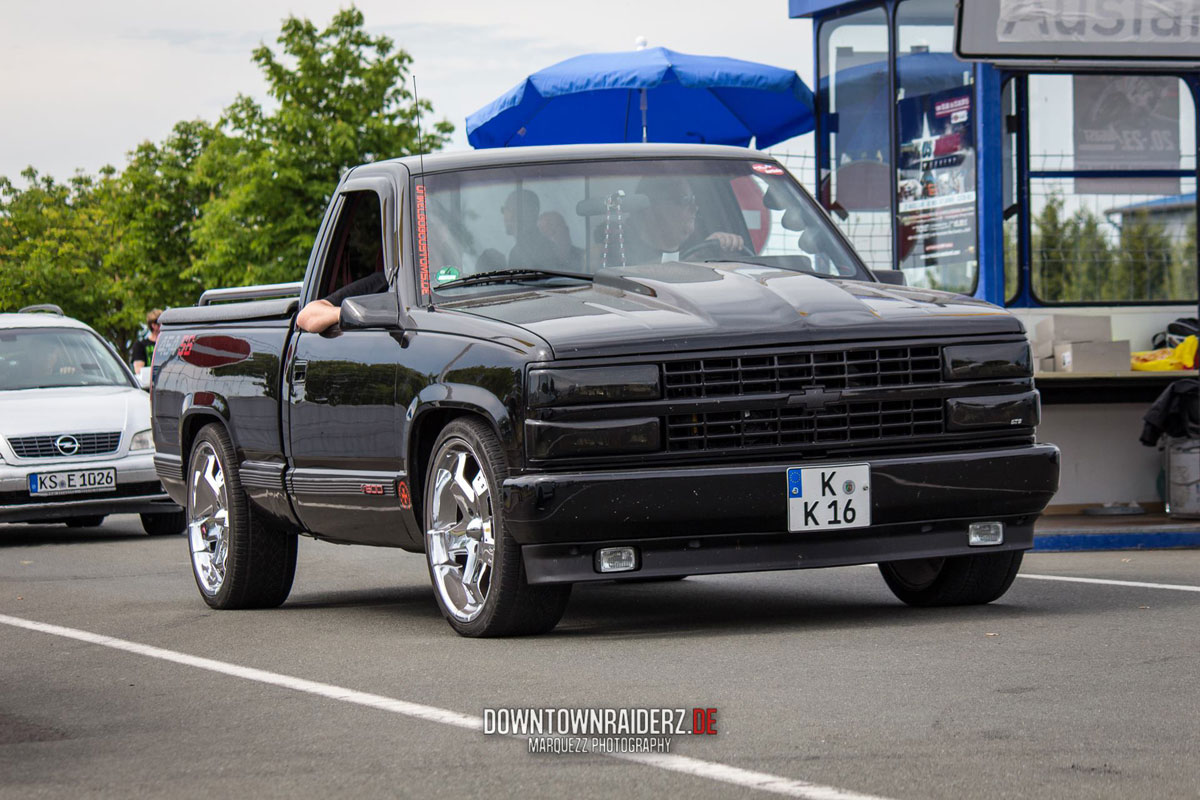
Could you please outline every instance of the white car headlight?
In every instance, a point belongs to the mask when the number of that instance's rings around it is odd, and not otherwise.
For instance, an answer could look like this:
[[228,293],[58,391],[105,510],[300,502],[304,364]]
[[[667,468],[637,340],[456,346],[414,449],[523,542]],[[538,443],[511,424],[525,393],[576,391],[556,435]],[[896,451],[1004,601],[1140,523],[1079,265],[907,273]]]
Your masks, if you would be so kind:
[[148,450],[154,447],[152,435],[152,431],[148,429],[139,432],[134,435],[131,440],[129,449],[131,451]]

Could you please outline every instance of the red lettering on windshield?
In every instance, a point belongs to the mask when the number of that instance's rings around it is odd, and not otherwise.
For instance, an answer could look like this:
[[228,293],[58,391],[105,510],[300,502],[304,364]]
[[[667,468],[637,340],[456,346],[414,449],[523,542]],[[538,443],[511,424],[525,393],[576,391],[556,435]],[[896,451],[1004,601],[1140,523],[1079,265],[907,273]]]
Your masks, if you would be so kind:
[[423,184],[418,184],[415,191],[416,201],[417,246],[420,282],[423,297],[430,293],[429,256],[428,251],[428,237],[426,211],[426,194]]

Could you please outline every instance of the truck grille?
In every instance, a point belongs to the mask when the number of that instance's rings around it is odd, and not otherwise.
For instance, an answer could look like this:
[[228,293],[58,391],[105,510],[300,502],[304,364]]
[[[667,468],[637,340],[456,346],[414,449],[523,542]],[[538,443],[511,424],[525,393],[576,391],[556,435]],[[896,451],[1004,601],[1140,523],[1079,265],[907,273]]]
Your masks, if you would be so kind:
[[[8,438],[8,442],[17,457],[27,459],[60,458],[67,456],[86,456],[113,453],[118,449],[122,431],[99,433],[77,433]],[[78,449],[72,453],[65,452],[59,449],[55,442],[65,435],[72,438],[78,443]]]
[[941,354],[938,346],[896,346],[795,353],[786,353],[664,362],[663,368],[666,399],[707,398],[753,394],[800,391],[809,386],[818,385],[828,389],[874,388],[934,383],[941,381]]
[[708,413],[669,415],[666,427],[666,449],[671,452],[871,442],[944,434],[943,399],[880,401],[853,401],[832,404],[819,411],[797,408],[779,408]]

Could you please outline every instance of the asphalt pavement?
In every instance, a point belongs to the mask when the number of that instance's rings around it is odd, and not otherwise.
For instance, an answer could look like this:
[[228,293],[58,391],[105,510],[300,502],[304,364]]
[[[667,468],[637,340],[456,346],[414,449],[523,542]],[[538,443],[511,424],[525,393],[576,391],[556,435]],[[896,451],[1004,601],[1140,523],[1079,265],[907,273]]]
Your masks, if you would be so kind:
[[[214,612],[201,601],[189,572],[185,539],[145,537],[133,516],[111,518],[98,530],[0,524],[0,798],[114,797],[653,797],[1121,798],[1200,797],[1200,550],[1029,554],[1011,591],[991,606],[911,610],[894,599],[874,567],[697,577],[675,582],[577,586],[566,615],[554,633],[533,639],[469,640],[458,637],[438,614],[422,557],[391,550],[345,547],[302,539],[296,582],[290,600],[278,610]],[[487,736],[475,727],[488,708],[716,708],[716,736],[672,736],[669,755],[530,754],[526,737]]]

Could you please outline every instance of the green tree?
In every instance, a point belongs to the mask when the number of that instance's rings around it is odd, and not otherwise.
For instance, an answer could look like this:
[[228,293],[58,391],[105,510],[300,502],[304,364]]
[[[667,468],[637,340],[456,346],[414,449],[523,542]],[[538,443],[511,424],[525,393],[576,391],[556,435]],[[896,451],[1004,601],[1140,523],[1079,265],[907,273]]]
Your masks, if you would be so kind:
[[1151,219],[1149,214],[1143,211],[1122,214],[1120,238],[1117,261],[1117,275],[1121,284],[1118,288],[1123,299],[1138,300],[1160,300],[1169,299],[1170,279],[1173,257],[1173,242],[1161,224]]
[[1013,297],[1018,290],[1020,261],[1018,246],[1018,216],[1013,216],[1003,222],[1004,288],[1004,296],[1006,300]]
[[197,161],[213,137],[213,129],[207,122],[198,120],[177,123],[171,134],[160,145],[145,141],[130,153],[130,161],[119,177],[114,210],[122,233],[110,257],[113,268],[128,284],[132,302],[141,316],[151,308],[193,304],[201,290],[197,280],[186,275],[196,254],[193,231],[203,204],[208,200],[209,192],[194,179],[194,169]]
[[1119,294],[1114,294],[1109,287],[1112,280],[1114,257],[1106,229],[1111,230],[1107,222],[1088,208],[1081,208],[1072,217],[1069,233],[1071,240],[1071,262],[1067,268],[1071,274],[1070,295],[1062,299],[1075,301],[1090,302],[1119,298]]
[[1034,220],[1032,243],[1032,271],[1033,289],[1041,299],[1052,302],[1058,302],[1070,299],[1070,277],[1068,267],[1072,252],[1070,222],[1063,218],[1063,198],[1057,194],[1052,194],[1048,198],[1042,211]]
[[114,168],[106,166],[97,177],[78,174],[64,185],[29,168],[21,174],[28,184],[23,190],[0,176],[0,309],[9,310],[36,303],[56,303],[69,315],[83,319],[121,348],[138,328],[138,311],[130,305],[129,283],[114,269],[110,257],[120,236],[120,226],[114,208],[120,191]]
[[1124,298],[1126,282],[1117,266],[1110,238],[1108,223],[1089,208],[1082,207],[1069,217],[1064,217],[1064,198],[1055,192],[1048,199],[1040,214],[1033,221],[1033,274],[1034,290],[1042,300],[1050,302],[1089,302]]
[[[149,308],[191,304],[204,287],[295,279],[302,274],[320,218],[343,169],[356,164],[440,148],[454,128],[445,120],[431,125],[418,143],[417,106],[408,87],[409,56],[385,37],[370,37],[363,29],[363,15],[352,8],[338,13],[323,32],[306,20],[288,18],[279,37],[280,55],[261,45],[252,56],[265,73],[275,107],[269,113],[248,97],[238,96],[215,127],[203,121],[180,122],[162,143],[144,142],[129,153],[129,163],[121,173],[108,166],[95,176],[79,174],[62,184],[29,168],[23,188],[0,176],[0,311],[46,301],[56,303],[68,314],[89,323],[119,347],[127,348]],[[421,115],[431,115],[431,104],[421,101]]]
[[1198,281],[1200,270],[1200,261],[1198,257],[1197,240],[1197,223],[1193,221],[1187,226],[1185,236],[1179,244],[1172,284],[1172,299],[1188,299],[1195,300],[1198,296]]
[[[196,181],[211,194],[195,227],[196,258],[187,275],[207,287],[296,280],[302,276],[321,217],[343,170],[352,165],[440,148],[454,128],[447,120],[427,125],[423,142],[418,142],[417,109],[409,84],[410,56],[385,36],[373,37],[363,30],[363,16],[355,7],[338,12],[324,31],[307,20],[288,17],[277,40],[283,53],[277,54],[263,44],[252,55],[267,79],[269,94],[279,107],[267,112],[249,97],[241,96],[225,111],[211,143],[197,162]],[[432,112],[431,103],[422,99],[418,108],[427,118]]]
[[97,177],[79,174],[64,184],[30,169],[22,174],[28,185],[23,189],[0,177],[0,307],[9,310],[36,303],[55,302],[69,315],[89,323],[124,352],[135,337],[149,308],[193,304],[199,291],[195,281],[184,277],[194,255],[190,231],[206,195],[191,180],[192,167],[212,130],[205,122],[180,123],[161,146],[146,141],[135,149],[125,170],[121,174],[106,166]]

